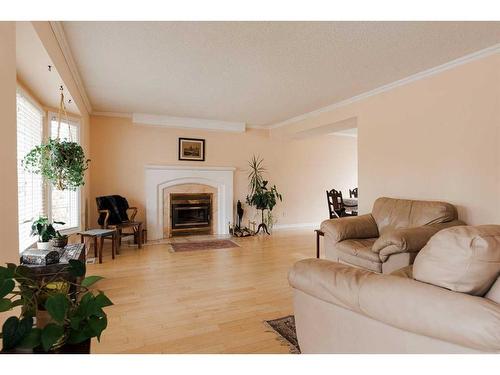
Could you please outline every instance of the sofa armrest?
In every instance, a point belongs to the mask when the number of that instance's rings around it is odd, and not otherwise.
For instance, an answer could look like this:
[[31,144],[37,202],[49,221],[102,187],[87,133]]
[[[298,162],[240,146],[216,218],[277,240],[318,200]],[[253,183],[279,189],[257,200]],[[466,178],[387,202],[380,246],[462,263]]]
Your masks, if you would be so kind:
[[388,325],[417,334],[484,351],[500,352],[500,305],[485,298],[459,293],[404,277],[378,274],[331,261],[315,259],[306,259],[296,263],[289,274],[289,283],[293,288],[311,296],[358,313]]
[[418,227],[397,229],[382,234],[375,242],[372,247],[372,251],[379,254],[382,261],[386,261],[388,257],[394,254],[406,252],[416,252],[420,251],[434,234],[443,229],[454,226],[460,225],[464,225],[463,221],[457,220],[449,222],[422,226]]
[[346,217],[335,219],[326,220],[321,223],[321,230],[327,235],[336,243],[348,239],[358,239],[378,237],[378,228],[374,219],[371,214],[365,214],[365,215]]

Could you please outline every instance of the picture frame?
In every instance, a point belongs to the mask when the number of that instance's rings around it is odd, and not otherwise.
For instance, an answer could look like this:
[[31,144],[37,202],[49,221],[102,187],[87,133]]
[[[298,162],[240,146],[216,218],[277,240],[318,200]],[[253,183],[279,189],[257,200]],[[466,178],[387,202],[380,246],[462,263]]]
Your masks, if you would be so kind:
[[178,141],[178,159],[186,161],[205,161],[205,139],[189,138],[184,138],[180,137]]

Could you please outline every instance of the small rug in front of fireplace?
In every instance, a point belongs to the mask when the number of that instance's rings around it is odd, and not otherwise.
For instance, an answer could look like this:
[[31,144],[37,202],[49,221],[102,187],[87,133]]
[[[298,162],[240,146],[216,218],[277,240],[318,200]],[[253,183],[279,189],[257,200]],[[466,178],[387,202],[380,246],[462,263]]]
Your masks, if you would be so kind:
[[210,250],[219,249],[236,248],[241,246],[230,240],[207,240],[205,241],[196,241],[178,242],[170,244],[174,252],[194,251],[199,250]]

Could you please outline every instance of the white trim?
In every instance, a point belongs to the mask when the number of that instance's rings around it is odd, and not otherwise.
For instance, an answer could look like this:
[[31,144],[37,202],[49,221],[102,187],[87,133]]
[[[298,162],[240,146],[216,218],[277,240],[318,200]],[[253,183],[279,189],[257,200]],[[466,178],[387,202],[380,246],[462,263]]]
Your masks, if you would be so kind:
[[393,89],[437,74],[442,72],[467,63],[496,54],[500,52],[500,43],[484,49],[461,57],[446,63],[423,71],[363,93],[341,101],[295,117],[286,120],[269,126],[270,129],[275,129],[313,117],[318,115],[362,100],[367,98]]
[[313,223],[305,223],[285,224],[277,224],[273,226],[274,231],[275,230],[293,229],[310,228],[317,228],[321,227],[319,222],[315,222]]
[[145,165],[144,169],[149,170],[147,169],[154,170],[166,170],[164,169],[173,170],[171,169],[178,170],[202,170],[223,171],[233,171],[237,169],[234,167],[222,167],[200,166],[189,166],[167,165]]
[[62,23],[59,21],[49,21],[52,30],[64,57],[69,70],[74,80],[81,97],[88,113],[91,114],[92,112],[92,108],[91,103],[87,95],[83,82],[79,73],[69,45],[67,41]]
[[105,112],[94,111],[96,112],[92,112],[91,115],[96,116],[110,117],[127,118],[132,118],[132,113],[120,112],[109,112],[103,111]]
[[180,117],[139,113],[132,113],[132,119],[133,123],[139,125],[148,125],[159,126],[169,128],[198,129],[237,132],[245,132],[246,124],[243,122],[234,122],[214,120],[196,118]]

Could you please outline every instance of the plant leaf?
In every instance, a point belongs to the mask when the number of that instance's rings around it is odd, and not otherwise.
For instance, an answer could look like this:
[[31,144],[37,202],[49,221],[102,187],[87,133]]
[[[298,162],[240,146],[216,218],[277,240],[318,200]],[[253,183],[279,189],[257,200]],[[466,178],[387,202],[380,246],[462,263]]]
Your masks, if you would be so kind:
[[77,260],[71,259],[73,260],[69,260],[69,264],[70,268],[69,271],[73,276],[77,277],[81,277],[85,275],[86,271],[86,267],[84,263],[78,260]]
[[81,285],[84,287],[89,287],[95,283],[103,279],[103,277],[99,276],[87,276],[81,283]]
[[88,321],[89,327],[92,329],[93,335],[97,337],[98,341],[100,341],[100,337],[102,332],[107,326],[107,318],[105,317],[100,318],[96,317],[90,317]]
[[0,300],[0,312],[4,312],[9,310],[13,307],[11,302],[9,299],[3,298],[1,299]]
[[0,298],[2,298],[6,296],[10,293],[12,292],[15,287],[15,282],[11,279],[7,279],[1,284],[0,285]]
[[30,330],[30,331],[21,341],[18,346],[19,347],[21,348],[32,349],[40,345],[41,341],[41,329],[39,328],[34,328]]
[[64,334],[64,328],[57,324],[53,323],[49,323],[49,324],[45,326],[41,333],[41,341],[43,349],[47,352]]
[[19,323],[19,319],[13,316],[8,318],[3,325],[2,330],[2,340],[3,350],[8,350],[14,348],[17,343],[16,340],[16,334],[18,329]]
[[101,308],[113,305],[112,301],[103,293],[101,291],[95,298],[95,305]]
[[66,296],[61,293],[57,293],[48,297],[45,303],[45,307],[48,312],[53,319],[58,322],[63,322],[69,307],[69,302]]

